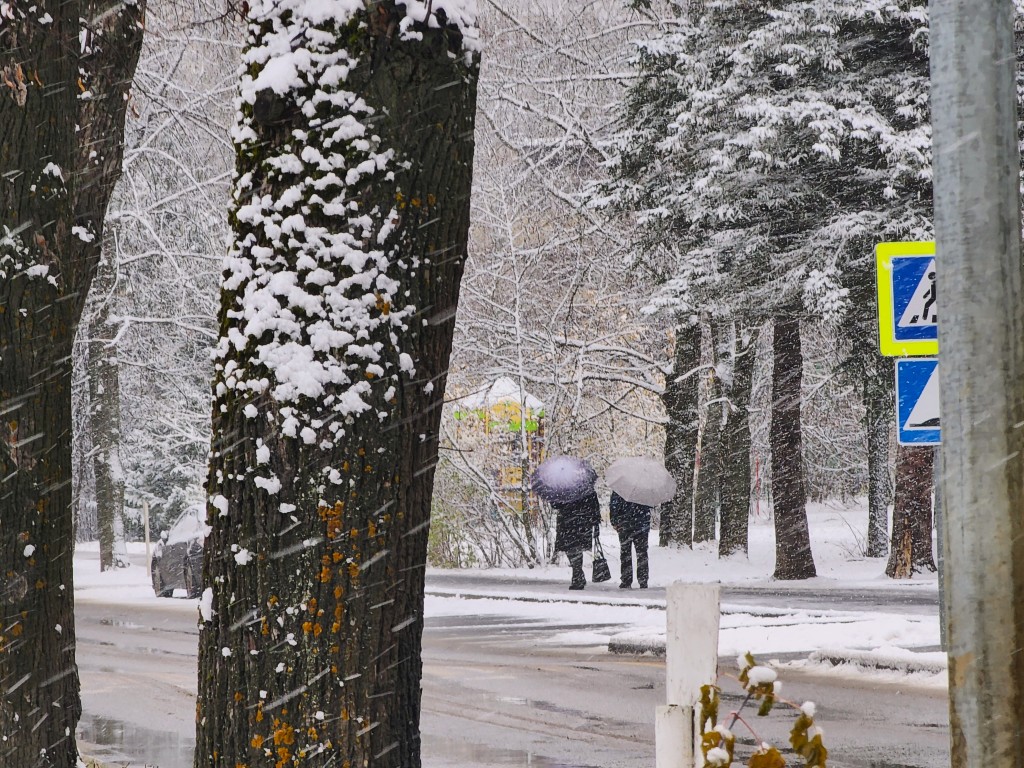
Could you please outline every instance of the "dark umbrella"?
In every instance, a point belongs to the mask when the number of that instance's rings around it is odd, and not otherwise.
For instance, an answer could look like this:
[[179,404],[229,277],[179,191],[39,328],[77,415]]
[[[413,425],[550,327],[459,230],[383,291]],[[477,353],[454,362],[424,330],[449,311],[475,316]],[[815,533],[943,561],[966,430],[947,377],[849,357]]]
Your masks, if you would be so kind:
[[541,498],[550,503],[566,503],[578,500],[593,492],[597,473],[587,461],[569,456],[558,456],[544,460],[533,473],[531,487]]

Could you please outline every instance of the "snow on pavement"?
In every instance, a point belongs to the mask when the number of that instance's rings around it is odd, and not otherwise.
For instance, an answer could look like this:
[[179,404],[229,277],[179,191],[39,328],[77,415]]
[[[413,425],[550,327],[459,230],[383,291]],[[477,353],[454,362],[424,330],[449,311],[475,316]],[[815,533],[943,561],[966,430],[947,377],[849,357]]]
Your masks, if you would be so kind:
[[[815,664],[843,674],[866,667],[887,667],[886,675],[930,673],[937,684],[943,684],[945,654],[930,652],[939,642],[938,616],[890,612],[781,610],[724,605],[718,650],[724,659],[749,651],[760,656],[802,654],[811,657],[799,665]],[[597,590],[575,593],[572,600],[555,590],[518,601],[514,584],[504,590],[496,579],[485,589],[472,589],[472,598],[462,595],[458,589],[430,590],[425,603],[426,620],[466,618],[492,616],[499,627],[505,617],[509,628],[547,628],[542,641],[562,645],[608,648],[609,642],[664,649],[665,621],[664,600],[646,598],[638,591],[611,594]],[[856,557],[857,531],[866,530],[866,512],[858,506],[809,505],[809,516],[815,560],[820,576],[806,582],[784,584],[814,591],[832,589],[906,587],[908,581],[893,581],[884,576],[885,560]],[[651,586],[668,584],[677,579],[770,588],[774,553],[772,525],[754,519],[751,526],[750,558],[719,561],[711,550],[677,551],[651,546]],[[149,583],[142,543],[128,545],[135,567],[99,573],[96,543],[79,544],[75,557],[75,600],[160,605],[170,610],[198,611],[197,600],[155,598]],[[568,574],[567,567],[552,566],[514,571],[515,578],[559,578]],[[605,548],[615,572],[617,563],[617,544],[613,532],[607,530]],[[923,590],[936,590],[936,578],[932,575],[909,581]]]

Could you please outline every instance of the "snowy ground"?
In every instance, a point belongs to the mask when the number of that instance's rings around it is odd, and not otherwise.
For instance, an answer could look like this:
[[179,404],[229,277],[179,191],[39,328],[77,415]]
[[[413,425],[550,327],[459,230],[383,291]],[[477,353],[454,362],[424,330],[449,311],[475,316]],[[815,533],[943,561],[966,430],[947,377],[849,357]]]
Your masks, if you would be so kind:
[[[928,611],[914,613],[884,606],[886,591],[910,589],[935,592],[938,583],[934,574],[896,582],[884,576],[885,560],[859,556],[867,521],[864,504],[810,504],[809,521],[818,578],[786,585],[826,597],[829,590],[860,590],[877,598],[878,610],[784,609],[772,605],[774,554],[773,528],[769,520],[751,520],[749,557],[719,561],[711,548],[677,552],[655,546],[657,534],[652,534],[650,591],[621,591],[613,587],[615,580],[574,594],[552,586],[529,592],[528,597],[516,586],[504,586],[509,579],[568,581],[568,567],[487,571],[472,589],[431,586],[432,576],[442,572],[427,571],[426,619],[479,616],[509,617],[517,626],[558,627],[557,632],[545,632],[543,642],[598,648],[606,647],[664,648],[665,604],[657,589],[676,581],[710,581],[765,590],[765,609],[723,603],[719,648],[723,659],[748,651],[768,659],[779,656],[791,659],[786,663],[834,669],[836,674],[910,675],[922,683],[940,686],[945,684],[945,654],[937,652],[939,633],[938,614]],[[153,595],[145,568],[136,566],[120,571],[98,573],[96,544],[85,543],[75,552],[75,600],[159,605],[169,611],[196,611],[196,600],[160,600]],[[602,534],[605,551],[617,576],[618,543],[610,527]],[[143,563],[144,544],[128,545],[134,562]]]

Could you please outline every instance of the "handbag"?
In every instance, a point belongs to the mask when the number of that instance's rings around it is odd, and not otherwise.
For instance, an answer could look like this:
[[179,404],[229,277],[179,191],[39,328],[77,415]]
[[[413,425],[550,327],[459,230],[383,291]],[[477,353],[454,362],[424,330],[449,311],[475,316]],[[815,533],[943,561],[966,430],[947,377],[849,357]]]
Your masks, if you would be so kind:
[[611,575],[610,568],[606,559],[598,536],[594,534],[593,541],[593,548],[592,553],[593,557],[592,572],[592,581],[596,583],[606,581],[611,579]]

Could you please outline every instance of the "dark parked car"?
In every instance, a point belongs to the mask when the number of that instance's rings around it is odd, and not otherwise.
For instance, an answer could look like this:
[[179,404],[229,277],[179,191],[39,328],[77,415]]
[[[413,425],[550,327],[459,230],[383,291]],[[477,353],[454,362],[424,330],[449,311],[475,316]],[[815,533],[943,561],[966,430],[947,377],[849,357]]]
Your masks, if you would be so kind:
[[205,522],[206,510],[202,505],[195,505],[188,508],[169,529],[162,532],[154,552],[151,567],[152,584],[155,594],[160,597],[171,597],[175,589],[184,589],[189,598],[199,597],[201,590],[201,576],[204,540],[208,529]]

